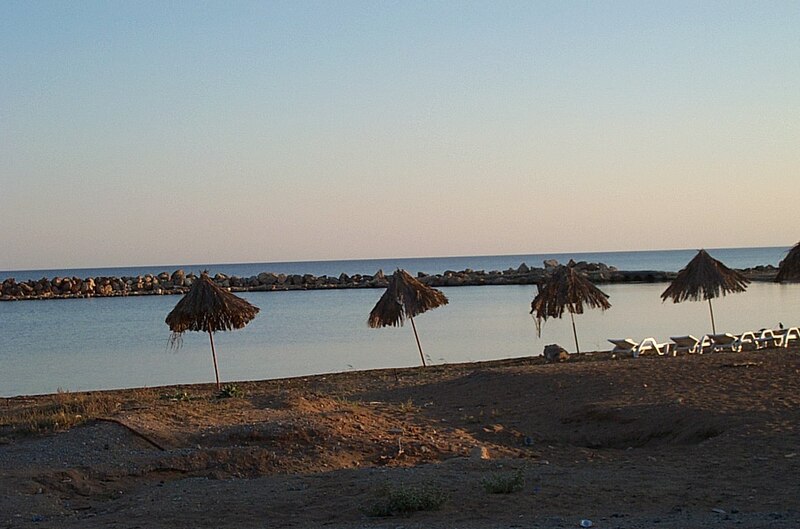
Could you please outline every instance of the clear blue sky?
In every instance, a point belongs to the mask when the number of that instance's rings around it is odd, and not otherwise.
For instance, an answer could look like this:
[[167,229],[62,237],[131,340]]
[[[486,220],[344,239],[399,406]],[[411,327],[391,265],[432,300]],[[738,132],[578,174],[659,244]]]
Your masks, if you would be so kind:
[[800,236],[800,2],[576,2],[294,1],[278,2],[4,1],[0,12],[0,269],[518,253],[792,245]]

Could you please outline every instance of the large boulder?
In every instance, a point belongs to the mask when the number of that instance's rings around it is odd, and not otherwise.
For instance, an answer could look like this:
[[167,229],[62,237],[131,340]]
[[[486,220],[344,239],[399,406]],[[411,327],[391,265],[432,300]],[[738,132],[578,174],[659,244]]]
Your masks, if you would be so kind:
[[278,281],[278,276],[273,273],[264,272],[260,272],[257,277],[258,282],[263,285],[275,285]]
[[186,277],[185,273],[183,269],[176,269],[170,277],[170,281],[176,286],[180,286],[180,287],[184,286],[184,282]]
[[80,284],[80,293],[84,295],[88,295],[94,293],[95,287],[95,283],[92,278],[88,278]]
[[549,344],[544,347],[543,355],[548,362],[558,362],[567,361],[569,358],[569,353],[562,347],[557,344]]

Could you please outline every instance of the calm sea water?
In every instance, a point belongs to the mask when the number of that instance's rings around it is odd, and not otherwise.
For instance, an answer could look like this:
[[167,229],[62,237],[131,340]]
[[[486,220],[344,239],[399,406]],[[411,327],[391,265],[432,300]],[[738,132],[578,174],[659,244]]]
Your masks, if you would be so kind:
[[[187,333],[181,350],[171,351],[167,344],[169,332],[163,320],[179,298],[175,296],[33,301],[0,303],[0,396],[54,392],[59,389],[73,391],[213,381],[214,375],[207,335]],[[222,380],[228,381],[273,378],[340,371],[419,365],[419,358],[411,327],[370,329],[365,322],[382,289],[245,293],[241,295],[260,308],[262,312],[245,329],[215,335]],[[528,312],[535,289],[529,286],[443,288],[451,303],[424,314],[415,319],[426,355],[432,363],[448,363],[539,355],[545,344],[556,343],[575,351],[569,319],[546,321],[541,338],[536,336],[534,323]],[[613,306],[607,312],[593,311],[575,317],[582,351],[609,349],[608,338],[653,336],[664,341],[671,335],[691,333],[698,336],[711,331],[707,303],[662,303],[659,296],[667,284],[621,285],[602,285]],[[718,330],[736,332],[778,325],[800,325],[800,284],[755,283],[745,292],[713,301]],[[433,272],[449,269],[504,269],[525,262],[538,265],[530,256],[490,257],[279,264],[267,270],[321,274],[368,273],[400,266],[411,270]],[[601,261],[626,269],[679,269],[693,256],[694,251],[606,254],[535,257]],[[716,250],[711,254],[736,267],[778,263],[788,248]],[[221,265],[216,271],[247,276],[264,270],[264,264],[250,265]],[[75,271],[34,272],[39,275],[128,275],[117,270],[82,274]]]
[[[516,268],[523,262],[530,266],[542,266],[543,260],[554,259],[564,264],[572,258],[576,261],[599,262],[625,270],[645,270],[678,271],[695,255],[696,249],[624,252],[544,254],[410,258],[398,258],[334,261],[285,262],[263,263],[163,265],[121,268],[0,271],[0,282],[10,276],[19,281],[36,280],[46,277],[77,277],[81,278],[111,276],[122,277],[171,272],[179,268],[196,273],[207,270],[212,274],[218,273],[248,277],[264,272],[337,276],[341,274],[373,274],[379,270],[389,273],[400,267],[413,274],[423,272],[431,274],[442,273],[447,270],[459,271],[468,268],[488,271]],[[789,247],[765,247],[761,248],[732,248],[708,250],[711,255],[733,268],[742,268],[771,264],[776,266],[788,251]]]

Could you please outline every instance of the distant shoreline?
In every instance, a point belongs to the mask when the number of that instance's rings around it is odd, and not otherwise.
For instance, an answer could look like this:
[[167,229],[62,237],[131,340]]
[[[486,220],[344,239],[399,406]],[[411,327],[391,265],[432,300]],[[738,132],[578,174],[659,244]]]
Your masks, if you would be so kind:
[[[109,277],[58,277],[18,282],[12,277],[0,282],[0,301],[44,300],[49,299],[78,299],[100,297],[121,297],[151,295],[172,295],[185,294],[197,276],[179,269],[171,273],[165,272],[135,276]],[[213,278],[218,285],[233,292],[285,291],[372,288],[385,288],[388,284],[387,278],[380,269],[375,275],[361,274],[332,276],[307,274],[279,274],[264,272],[248,277],[217,273]],[[545,261],[545,267],[529,267],[523,262],[519,267],[490,271],[466,269],[435,274],[417,273],[418,278],[424,283],[433,287],[518,285],[533,285],[541,282],[558,263],[554,261]],[[668,282],[675,278],[676,272],[648,270],[620,270],[602,263],[579,262],[574,265],[596,284],[623,283],[651,283]],[[739,270],[752,281],[773,281],[778,269],[771,265],[760,265],[755,267]]]

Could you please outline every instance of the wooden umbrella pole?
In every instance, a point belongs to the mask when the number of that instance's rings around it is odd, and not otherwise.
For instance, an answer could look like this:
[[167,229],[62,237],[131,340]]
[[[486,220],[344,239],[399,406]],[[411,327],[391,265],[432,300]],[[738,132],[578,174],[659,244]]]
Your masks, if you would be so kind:
[[572,326],[574,337],[576,348],[577,353],[580,353],[579,345],[578,344],[578,340],[575,323],[574,319],[574,315],[572,311],[570,311],[571,320],[572,322]]
[[213,337],[213,333],[209,330],[208,332],[210,340],[212,352],[215,374],[217,390],[219,391],[221,388],[219,377],[217,361]]
[[714,317],[713,309],[711,299],[709,298],[708,300],[710,313],[712,325],[712,330],[713,334],[716,334],[715,324]]
[[414,318],[410,317],[409,318],[411,322],[415,337],[418,347],[423,366],[426,366],[426,362],[423,353],[422,349],[415,324],[413,319]]

